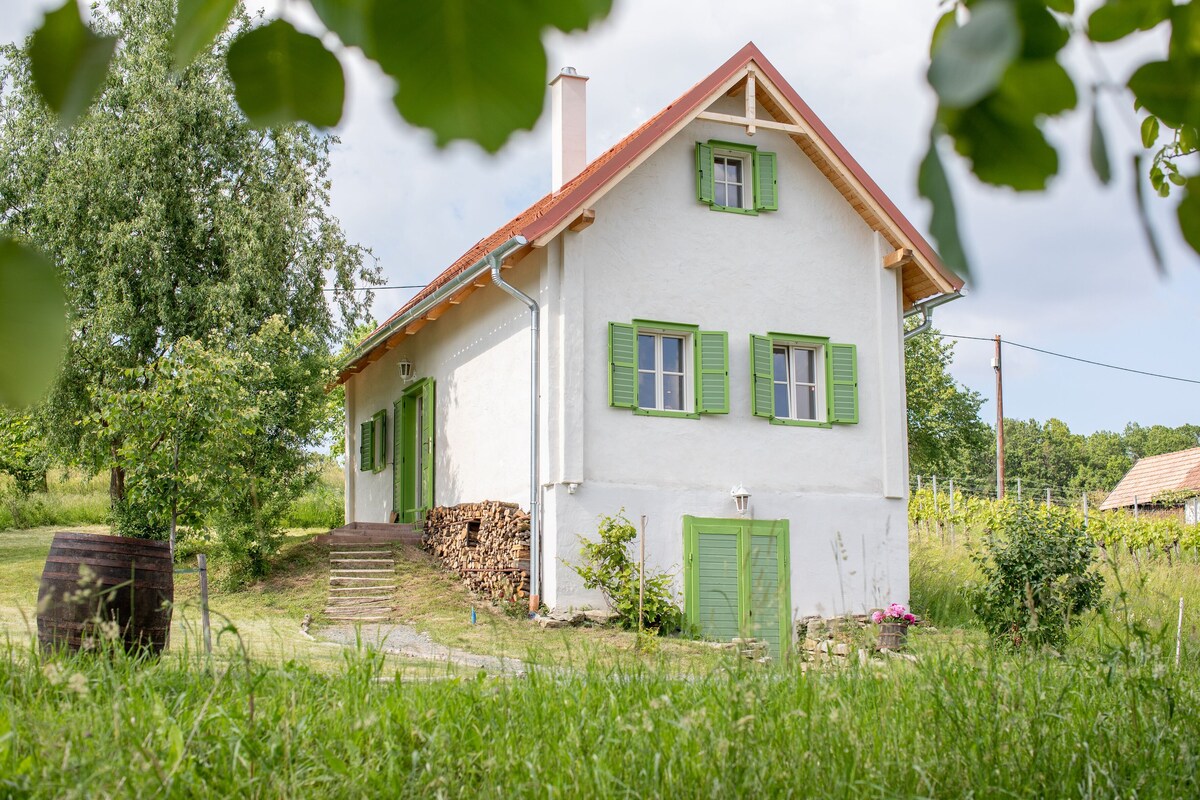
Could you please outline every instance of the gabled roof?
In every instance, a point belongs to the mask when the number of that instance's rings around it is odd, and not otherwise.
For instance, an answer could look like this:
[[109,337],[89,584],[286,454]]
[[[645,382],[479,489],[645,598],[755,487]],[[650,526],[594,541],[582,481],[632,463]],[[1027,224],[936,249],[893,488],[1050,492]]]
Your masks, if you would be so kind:
[[1158,495],[1164,492],[1187,490],[1200,490],[1200,446],[1177,452],[1143,458],[1136,462],[1100,506],[1101,510],[1132,507],[1136,496],[1138,504],[1147,505]]
[[705,110],[721,96],[741,94],[753,87],[754,98],[773,118],[756,120],[761,127],[786,131],[871,228],[879,232],[895,250],[885,266],[901,270],[905,309],[931,297],[960,290],[964,282],[944,266],[933,249],[751,41],[724,64],[585,167],[583,171],[557,191],[548,194],[463,254],[361,343],[339,377],[342,382],[425,325],[485,283],[479,281],[454,290],[454,295],[430,311],[428,300],[515,235],[523,236],[529,243],[510,257],[512,264],[528,253],[531,247],[542,247],[565,229],[577,223],[595,202],[683,127],[701,115],[712,120],[723,115],[705,115]]

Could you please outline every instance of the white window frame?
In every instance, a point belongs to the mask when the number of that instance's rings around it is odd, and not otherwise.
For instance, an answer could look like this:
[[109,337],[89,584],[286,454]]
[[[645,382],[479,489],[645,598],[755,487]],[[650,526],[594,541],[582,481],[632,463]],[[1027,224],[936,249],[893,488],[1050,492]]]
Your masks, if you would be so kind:
[[[657,412],[665,414],[695,414],[694,336],[691,332],[674,329],[662,329],[637,326],[635,338],[635,378],[637,390],[637,409],[644,412]],[[682,373],[668,373],[674,375],[681,375],[683,391],[683,407],[679,409],[664,408],[663,378],[666,373],[663,368],[662,343],[663,338],[679,339],[682,343]],[[641,336],[653,337],[655,342],[655,365],[653,371],[641,368],[640,356]],[[642,374],[655,374],[655,406],[643,405],[640,388]]]
[[[775,417],[801,422],[824,423],[828,420],[826,389],[825,346],[818,344],[798,343],[783,341],[773,341],[772,346],[772,365],[773,393],[775,385],[786,384],[789,402],[789,414],[779,414],[779,408],[775,410]],[[799,382],[795,373],[795,351],[805,351],[813,353],[813,370],[815,383]],[[796,390],[801,386],[812,386],[815,400],[814,408],[815,418],[797,417]],[[785,375],[782,381],[775,371],[775,354],[782,349],[786,355]]]
[[[754,186],[754,157],[752,151],[720,148],[715,146],[712,151],[713,187],[713,205],[719,208],[729,208],[750,211],[755,209]],[[742,204],[739,206],[722,204],[717,201],[717,184],[723,184],[727,186],[734,185],[727,181],[718,181],[716,175],[717,159],[723,159],[727,162],[731,160],[741,161],[742,167]]]

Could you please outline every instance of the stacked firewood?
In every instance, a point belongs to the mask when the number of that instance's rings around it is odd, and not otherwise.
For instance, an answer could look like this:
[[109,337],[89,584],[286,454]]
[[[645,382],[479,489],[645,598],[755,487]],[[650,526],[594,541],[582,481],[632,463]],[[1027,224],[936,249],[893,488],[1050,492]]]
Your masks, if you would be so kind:
[[424,523],[422,546],[442,561],[445,568],[458,574],[471,589],[493,599],[510,601],[529,596],[530,516],[516,504],[491,501],[431,508]]

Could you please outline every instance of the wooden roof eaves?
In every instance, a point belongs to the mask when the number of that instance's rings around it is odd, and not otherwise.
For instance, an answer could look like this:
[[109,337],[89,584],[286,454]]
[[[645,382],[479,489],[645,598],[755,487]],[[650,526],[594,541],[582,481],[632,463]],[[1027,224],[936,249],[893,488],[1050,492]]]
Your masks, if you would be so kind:
[[[914,261],[942,294],[961,290],[965,282],[943,265],[930,245],[851,155],[776,69],[759,53],[755,61],[760,71],[756,87],[768,94],[795,123],[806,129],[808,141],[817,148],[839,176],[851,186],[889,233],[905,247],[913,251]],[[926,298],[912,298],[914,303]]]

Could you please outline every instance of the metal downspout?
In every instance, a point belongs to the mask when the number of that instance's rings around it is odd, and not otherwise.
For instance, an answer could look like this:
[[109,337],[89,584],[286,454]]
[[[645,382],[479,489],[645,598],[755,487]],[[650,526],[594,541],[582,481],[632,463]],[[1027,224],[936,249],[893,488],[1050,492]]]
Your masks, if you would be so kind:
[[962,297],[962,293],[957,291],[938,296],[914,307],[913,311],[904,316],[911,316],[920,312],[923,321],[914,329],[904,332],[903,340],[906,341],[928,330],[932,325],[933,311],[935,307]]
[[508,254],[527,243],[525,237],[517,235],[487,255],[486,259],[490,263],[492,282],[529,308],[531,329],[530,468],[530,499],[529,503],[530,523],[530,610],[536,612],[541,606],[540,587],[541,583],[540,556],[540,514],[539,510],[540,476],[539,464],[540,392],[540,308],[535,300],[505,281],[501,275],[501,262]]

